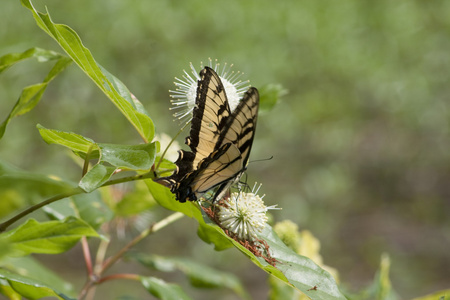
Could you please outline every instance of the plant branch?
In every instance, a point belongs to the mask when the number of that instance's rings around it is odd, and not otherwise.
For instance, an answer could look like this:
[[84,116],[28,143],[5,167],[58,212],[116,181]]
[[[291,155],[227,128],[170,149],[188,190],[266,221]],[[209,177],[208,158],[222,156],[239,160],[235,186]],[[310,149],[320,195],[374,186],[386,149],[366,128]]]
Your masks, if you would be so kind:
[[67,197],[83,193],[85,193],[85,191],[78,187],[68,192],[57,195],[37,204],[34,205],[28,208],[10,219],[0,224],[0,232],[1,232],[5,231],[8,227],[20,219],[29,214],[44,206]]
[[117,253],[113,256],[106,260],[103,266],[102,271],[100,274],[105,272],[109,268],[123,256],[127,251],[146,237],[150,234],[154,233],[184,216],[181,212],[177,212],[154,224],[150,227],[142,232],[123,248]]
[[173,138],[165,149],[161,156],[159,161],[155,169],[156,171],[158,170],[161,163],[165,155],[169,148],[177,137],[181,134],[184,130],[191,122],[187,122]]
[[[78,187],[63,194],[56,195],[44,201],[34,205],[30,207],[6,221],[0,224],[0,233],[5,231],[8,227],[17,221],[40,208],[44,206],[59,200],[72,196],[79,194],[86,193],[83,189]],[[148,173],[131,176],[111,180],[105,183],[98,188],[116,184],[126,182],[146,179],[155,177],[152,172],[148,172]]]
[[116,274],[105,276],[98,280],[97,284],[99,284],[106,281],[118,279],[127,279],[140,281],[140,276],[136,274],[122,273],[124,274]]
[[93,274],[92,261],[90,253],[89,245],[88,244],[87,239],[84,235],[81,240],[82,248],[87,270],[88,276],[89,277]]

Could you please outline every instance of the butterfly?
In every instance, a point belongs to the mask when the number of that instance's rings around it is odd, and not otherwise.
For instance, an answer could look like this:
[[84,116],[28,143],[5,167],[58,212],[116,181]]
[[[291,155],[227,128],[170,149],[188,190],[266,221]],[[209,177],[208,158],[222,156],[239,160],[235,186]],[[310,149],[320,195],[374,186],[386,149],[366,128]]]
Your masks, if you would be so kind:
[[212,201],[222,198],[230,186],[238,180],[246,169],[255,133],[259,102],[259,94],[256,88],[251,87],[244,95],[235,110],[231,112],[225,90],[220,78],[212,68],[206,67],[200,72],[200,79],[198,83],[195,106],[191,123],[190,136],[186,138],[185,143],[190,147],[191,151],[180,150],[178,159],[175,163],[177,167],[176,171],[169,177],[161,178],[175,195],[178,202],[196,201],[203,194],[212,189],[217,188]]

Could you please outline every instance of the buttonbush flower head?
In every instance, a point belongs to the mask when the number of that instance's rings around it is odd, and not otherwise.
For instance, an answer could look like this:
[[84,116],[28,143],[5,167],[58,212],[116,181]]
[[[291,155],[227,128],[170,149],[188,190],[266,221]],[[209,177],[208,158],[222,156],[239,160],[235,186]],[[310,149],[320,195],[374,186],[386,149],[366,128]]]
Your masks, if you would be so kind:
[[[180,120],[189,122],[192,116],[191,113],[195,105],[195,101],[197,92],[198,80],[200,80],[199,71],[196,70],[191,62],[190,65],[192,75],[184,70],[184,74],[181,79],[177,77],[175,83],[176,89],[174,90],[169,90],[172,104],[171,110],[174,110],[174,117]],[[230,107],[231,111],[235,109],[242,98],[245,92],[249,87],[249,81],[241,81],[240,78],[243,73],[231,71],[232,65],[228,65],[225,62],[222,67],[216,60],[214,66],[211,59],[209,59],[209,66],[216,71],[220,78],[225,89]],[[202,67],[203,69],[203,63],[201,63]]]
[[253,241],[257,239],[257,234],[261,233],[265,226],[268,220],[266,213],[270,209],[276,209],[275,206],[265,206],[262,199],[264,195],[261,197],[256,194],[261,186],[261,184],[255,192],[256,183],[251,193],[245,193],[241,192],[237,193],[232,193],[229,198],[225,198],[219,207],[218,215],[218,219],[223,228],[227,230],[241,240]]

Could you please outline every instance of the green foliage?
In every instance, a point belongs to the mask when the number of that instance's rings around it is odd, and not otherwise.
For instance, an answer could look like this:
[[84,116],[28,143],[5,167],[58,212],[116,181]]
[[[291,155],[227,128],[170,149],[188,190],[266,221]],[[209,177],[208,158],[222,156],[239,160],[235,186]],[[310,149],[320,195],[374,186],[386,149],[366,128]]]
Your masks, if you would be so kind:
[[[0,225],[0,265],[0,293],[11,299],[53,297],[70,300],[79,291],[78,299],[83,299],[98,286],[115,287],[109,281],[114,279],[139,281],[147,292],[159,299],[191,299],[181,286],[153,277],[121,273],[109,275],[105,272],[135,245],[183,216],[188,216],[198,223],[197,234],[203,242],[213,245],[215,250],[236,249],[257,267],[270,275],[270,299],[346,299],[330,269],[322,264],[319,252],[319,242],[307,231],[298,232],[295,225],[282,232],[267,225],[259,237],[263,242],[259,247],[260,253],[230,237],[212,221],[198,203],[178,203],[169,189],[151,180],[169,174],[176,166],[167,159],[161,161],[159,141],[154,141],[155,127],[146,109],[121,81],[100,65],[75,31],[66,25],[53,23],[49,13],[39,13],[29,0],[21,0],[22,5],[31,12],[38,26],[59,44],[67,56],[48,50],[32,48],[21,53],[6,54],[0,58],[0,73],[25,60],[35,58],[40,62],[55,62],[42,82],[26,87],[0,127],[0,139],[13,118],[31,112],[44,97],[44,91],[73,61],[129,122],[145,144],[128,145],[97,142],[80,134],[37,126],[42,139],[48,144],[60,145],[72,151],[78,164],[83,166],[77,186],[69,181],[17,169],[0,161],[0,217],[14,216]],[[295,79],[275,79],[288,84],[290,90],[298,88],[298,83],[310,70],[315,80],[323,79],[330,89],[301,90],[302,101],[293,103],[283,112],[286,123],[273,119],[267,120],[267,133],[275,127],[279,136],[284,132],[309,137],[305,148],[316,142],[319,155],[326,153],[336,154],[349,145],[353,132],[347,126],[354,121],[348,99],[351,95],[333,94],[346,84],[348,70],[359,72],[369,66],[378,66],[380,61],[369,45],[345,53],[353,53],[345,58],[324,54],[323,60],[316,59],[316,51],[311,51],[311,61],[327,61],[329,69],[295,69]],[[167,256],[138,253],[126,255],[133,260],[159,273],[180,271],[188,277],[192,286],[204,289],[228,289],[244,300],[250,298],[247,287],[229,272],[215,270],[205,265],[206,257],[201,264],[191,259],[170,256],[172,242],[165,249]],[[320,200],[335,197],[341,200],[345,198],[345,191],[354,184],[349,178],[352,169],[338,164],[309,173],[299,185],[309,197],[313,195]],[[81,241],[88,276],[86,286],[74,288],[57,273],[50,270],[29,255],[34,253],[52,255],[66,252]],[[349,297],[351,299],[397,299],[389,276],[390,259],[383,255],[379,271],[370,287]],[[265,84],[260,88],[262,116],[272,109],[288,91],[282,84]],[[375,94],[375,108],[396,111],[400,120],[408,122],[404,105],[382,99],[388,92],[381,90]],[[304,18],[293,15],[294,10],[285,14],[271,14],[281,23],[288,19],[303,23],[317,23],[306,10],[301,12]],[[355,93],[366,93],[381,76],[376,74],[366,80],[357,80]],[[114,242],[122,242],[121,235],[125,230],[131,234],[138,229],[139,235],[125,241],[126,245],[120,250]],[[283,39],[290,41],[297,35],[296,29],[285,26]],[[450,291],[445,290],[419,299],[446,298]],[[348,124],[332,130],[325,125],[332,119]],[[358,54],[365,51],[371,52],[376,59],[367,62]],[[278,62],[298,53],[286,48]],[[308,39],[319,37],[309,33],[297,41],[300,46]],[[173,11],[194,9],[185,3],[180,3]],[[163,31],[151,33],[162,41],[169,36]],[[296,200],[289,212],[296,214],[302,210],[293,208],[300,202],[296,191]],[[164,81],[166,68],[158,68],[158,79]],[[322,223],[334,228],[333,218],[325,218]],[[253,11],[245,15],[252,20],[261,20]],[[96,242],[98,246],[94,261],[90,255]],[[220,21],[201,25],[203,33],[205,27],[216,26]],[[23,223],[8,231],[5,230],[20,219]],[[365,104],[361,104],[363,112],[356,123],[367,117],[364,111]],[[165,235],[166,240],[184,237]],[[129,49],[125,62],[131,57],[133,49]],[[263,172],[276,182],[272,172]],[[130,299],[125,295],[117,295],[117,299]],[[305,54],[305,50],[299,46],[294,49]],[[428,114],[437,115],[442,119],[442,114],[436,111]],[[18,210],[31,205],[28,209],[18,214]],[[311,9],[323,9],[311,3]],[[428,116],[423,121],[434,123]],[[168,216],[166,209],[176,213]],[[351,48],[356,46],[350,43],[344,46]],[[325,136],[325,140],[310,137]],[[36,213],[30,219],[28,215],[32,211]],[[325,9],[324,15],[334,12]],[[309,133],[305,132],[308,127],[314,129]],[[42,207],[43,214],[35,211]],[[157,9],[147,14],[157,14]],[[192,230],[183,228],[185,234]],[[153,54],[149,59],[158,60]],[[201,9],[204,13],[205,7],[202,2]],[[142,220],[149,215],[151,220]],[[391,83],[386,83],[389,91]],[[345,4],[347,10],[351,4]]]
[[65,70],[68,65],[73,61],[68,58],[60,55],[52,51],[48,51],[37,48],[32,48],[20,54],[11,54],[0,57],[0,73],[16,63],[28,58],[34,57],[41,62],[46,62],[50,60],[58,60],[50,71],[42,83],[29,86],[24,88],[20,96],[12,110],[0,126],[0,139],[2,138],[5,132],[7,124],[9,123],[12,118],[22,115],[30,111],[38,104],[42,97],[42,96],[48,85],[58,74]]
[[100,89],[117,107],[131,123],[146,142],[152,141],[154,134],[154,126],[148,114],[140,103],[129,91],[122,82],[112,75],[97,63],[88,49],[84,47],[77,33],[67,26],[53,23],[49,15],[40,13],[35,10],[30,1],[26,0],[21,0],[22,4],[31,11],[38,25],[59,44],[62,48],[69,56],[93,81]]
[[10,257],[5,260],[0,262],[1,266],[11,272],[21,275],[26,275],[26,277],[33,280],[37,280],[46,285],[71,297],[74,297],[75,293],[74,286],[69,282],[65,280],[58,274],[51,270],[34,258],[30,256],[26,256],[22,257]]
[[187,276],[193,286],[201,288],[217,288],[221,287],[228,288],[232,290],[243,299],[249,299],[249,296],[239,281],[234,275],[213,269],[185,258],[172,258],[143,254],[133,254],[128,256],[139,262],[145,266],[154,270],[165,272],[172,272],[176,270],[180,270]]
[[150,277],[141,277],[141,282],[143,285],[151,294],[159,299],[166,300],[189,300],[193,298],[188,297],[178,285],[174,284],[169,284],[162,280],[158,278]]
[[73,298],[70,298],[62,294],[50,287],[42,283],[38,280],[34,280],[17,274],[12,273],[6,270],[0,269],[0,279],[4,280],[9,284],[6,286],[0,281],[2,288],[2,292],[10,297],[10,299],[21,299],[18,297],[22,296],[32,300],[36,300],[41,299],[45,297],[55,297],[58,299],[69,300],[73,300]]
[[83,236],[98,237],[98,233],[82,220],[74,217],[69,217],[61,221],[49,221],[40,223],[33,219],[29,219],[26,223],[4,234],[4,238],[10,247],[13,256],[24,256],[33,253],[58,254],[66,251],[73,247]]

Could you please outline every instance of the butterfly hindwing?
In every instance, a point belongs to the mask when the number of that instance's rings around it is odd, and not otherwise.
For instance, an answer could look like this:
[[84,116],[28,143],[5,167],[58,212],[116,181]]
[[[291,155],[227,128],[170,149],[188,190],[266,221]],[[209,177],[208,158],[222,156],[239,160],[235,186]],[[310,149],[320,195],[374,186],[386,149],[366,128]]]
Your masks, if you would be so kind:
[[177,168],[173,175],[164,179],[171,186],[171,190],[180,202],[197,200],[200,195],[214,188],[219,187],[214,196],[213,201],[221,197],[226,190],[239,178],[246,168],[255,132],[259,101],[259,96],[256,88],[251,88],[247,91],[235,110],[231,113],[224,87],[218,75],[210,67],[206,67],[201,71],[197,89],[196,104],[193,113],[190,136],[186,138],[186,144],[190,146],[191,152],[181,150],[179,158],[176,162]]

